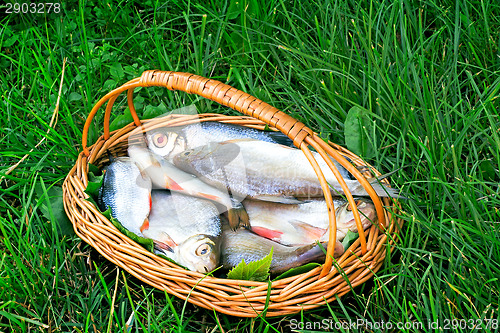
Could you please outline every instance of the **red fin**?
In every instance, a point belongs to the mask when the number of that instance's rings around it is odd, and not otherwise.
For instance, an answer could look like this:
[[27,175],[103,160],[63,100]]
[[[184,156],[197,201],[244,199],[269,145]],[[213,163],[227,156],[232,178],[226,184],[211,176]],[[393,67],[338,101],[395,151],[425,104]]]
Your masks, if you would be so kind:
[[140,228],[140,231],[143,232],[145,230],[149,229],[149,222],[148,218],[146,218]]
[[205,198],[212,201],[220,201],[220,198],[218,196],[214,195],[207,194],[205,193],[197,192],[197,195],[201,196],[199,197]]
[[267,238],[271,240],[278,241],[278,243],[281,239],[282,234],[283,236],[283,232],[279,231],[257,226],[251,226],[251,231],[260,236]]
[[174,249],[177,245],[173,239],[166,233],[165,232],[161,232],[158,240],[154,240],[156,247],[160,248],[160,249],[169,251],[174,252],[173,247]]
[[184,190],[180,185],[171,178],[167,176],[165,176],[165,178],[166,188],[172,190],[176,191],[180,191]]
[[167,251],[174,252],[172,247],[162,242],[158,241],[154,241],[155,247],[162,250]]
[[152,204],[152,198],[150,193],[149,198],[149,209],[151,212]]
[[314,240],[318,240],[323,236],[326,231],[326,229],[315,227],[307,223],[300,221],[296,220],[292,220],[288,222],[300,233],[309,239]]

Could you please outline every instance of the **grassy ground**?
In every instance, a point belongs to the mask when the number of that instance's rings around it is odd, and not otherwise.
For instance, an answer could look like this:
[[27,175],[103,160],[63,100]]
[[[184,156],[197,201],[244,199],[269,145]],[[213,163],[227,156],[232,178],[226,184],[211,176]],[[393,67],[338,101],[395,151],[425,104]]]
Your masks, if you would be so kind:
[[[285,331],[325,319],[348,323],[362,319],[372,323],[389,322],[393,328],[358,326],[359,331],[399,331],[396,325],[406,324],[407,332],[432,330],[437,324],[446,332],[459,323],[458,331],[498,331],[500,287],[500,204],[499,59],[500,9],[497,0],[471,1],[324,1],[244,0],[200,4],[183,0],[163,2],[145,1],[116,2],[107,1],[65,2],[60,12],[46,17],[5,13],[0,24],[0,174],[1,180],[0,207],[0,331],[74,331],[78,332],[131,331],[236,331],[240,332]],[[190,72],[221,80],[260,98],[304,122],[325,137],[344,145],[344,122],[348,110],[355,105],[367,109],[373,129],[368,135],[378,148],[369,161],[383,172],[400,169],[390,180],[410,199],[403,203],[405,225],[393,255],[371,281],[333,303],[313,311],[277,319],[239,319],[200,309],[148,286],[113,266],[66,228],[59,198],[62,181],[79,153],[83,123],[93,104],[109,90],[151,68]],[[190,95],[143,88],[136,102],[153,114],[160,103],[170,110],[196,101],[201,111],[217,110],[217,106]],[[58,110],[56,104],[62,78],[61,95]],[[101,134],[96,126],[93,137]],[[64,57],[67,61],[62,79]],[[16,169],[8,170],[22,159]]]

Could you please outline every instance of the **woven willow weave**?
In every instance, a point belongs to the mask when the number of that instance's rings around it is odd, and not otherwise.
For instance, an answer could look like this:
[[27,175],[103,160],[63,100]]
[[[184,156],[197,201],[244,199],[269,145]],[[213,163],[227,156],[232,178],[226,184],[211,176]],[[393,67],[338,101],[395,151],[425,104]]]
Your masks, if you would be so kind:
[[[371,278],[381,267],[390,244],[392,245],[403,221],[393,214],[400,208],[397,201],[379,198],[364,176],[374,176],[367,172],[363,175],[352,164],[372,168],[351,152],[333,143],[327,143],[302,123],[257,98],[218,81],[187,73],[156,71],[145,71],[140,77],[132,80],[104,96],[93,108],[85,124],[82,141],[83,149],[63,185],[65,210],[72,222],[77,235],[109,260],[144,282],[199,306],[235,316],[246,317],[256,317],[266,309],[266,316],[280,316],[314,308],[331,301]],[[129,137],[134,134],[160,127],[185,125],[201,121],[216,121],[262,129],[266,125],[287,135],[297,147],[301,149],[314,168],[321,183],[330,214],[330,219],[328,255],[323,265],[305,273],[271,282],[270,296],[267,301],[269,283],[217,278],[186,270],[148,251],[124,235],[85,198],[89,197],[84,192],[88,182],[88,166],[90,162],[101,167],[108,161],[108,150],[117,155],[125,155]],[[339,180],[351,205],[355,206],[354,199],[328,156],[332,157],[348,170],[366,189],[375,205],[379,223],[363,231],[358,211],[353,209],[360,236],[333,265],[332,256],[336,239],[336,223],[331,194],[325,179],[309,148],[313,147],[325,160]],[[139,120],[133,102],[133,92],[136,87],[157,86],[199,95],[240,112],[245,116],[227,116],[216,114],[184,115],[174,115],[148,120]],[[134,122],[110,134],[109,125],[112,107],[118,96],[125,91]],[[87,146],[88,131],[95,115],[107,101],[103,129],[104,134],[91,146]],[[344,157],[348,157],[353,163],[348,162]]]

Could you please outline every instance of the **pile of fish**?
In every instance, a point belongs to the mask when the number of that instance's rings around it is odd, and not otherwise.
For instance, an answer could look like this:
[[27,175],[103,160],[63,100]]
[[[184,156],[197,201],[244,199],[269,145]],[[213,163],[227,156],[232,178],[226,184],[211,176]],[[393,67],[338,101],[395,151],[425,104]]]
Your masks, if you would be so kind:
[[[190,270],[207,273],[222,265],[228,269],[236,266],[244,259],[246,263],[264,258],[273,248],[273,257],[270,270],[274,275],[309,262],[323,260],[325,255],[322,248],[327,246],[329,225],[328,210],[320,184],[310,163],[301,151],[293,147],[291,140],[279,132],[262,131],[241,126],[214,122],[203,122],[180,127],[165,127],[146,132],[141,144],[129,144],[128,156],[113,158],[105,170],[103,184],[99,193],[99,205],[102,210],[111,209],[111,213],[123,227],[139,236],[153,240],[156,253],[164,255]],[[358,200],[357,207],[350,207],[346,200],[336,196],[334,201],[337,224],[337,242],[334,256],[340,256],[344,251],[341,241],[349,230],[357,232],[352,209],[359,210],[365,230],[375,218],[375,206],[365,198]],[[338,181],[319,154],[313,152],[323,172],[334,196],[343,191]],[[354,196],[367,197],[365,189],[337,162],[333,160]],[[398,192],[369,179],[379,196],[395,196]]]

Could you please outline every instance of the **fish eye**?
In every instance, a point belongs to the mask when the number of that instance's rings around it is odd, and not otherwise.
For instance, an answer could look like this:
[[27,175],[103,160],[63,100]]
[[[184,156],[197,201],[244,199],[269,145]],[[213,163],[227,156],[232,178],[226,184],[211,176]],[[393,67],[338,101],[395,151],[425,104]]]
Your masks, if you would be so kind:
[[211,248],[209,244],[205,243],[201,245],[195,250],[196,255],[201,256],[207,255],[211,252]]
[[157,133],[153,135],[152,140],[155,146],[159,148],[163,148],[167,143],[167,137],[165,134],[161,133]]

